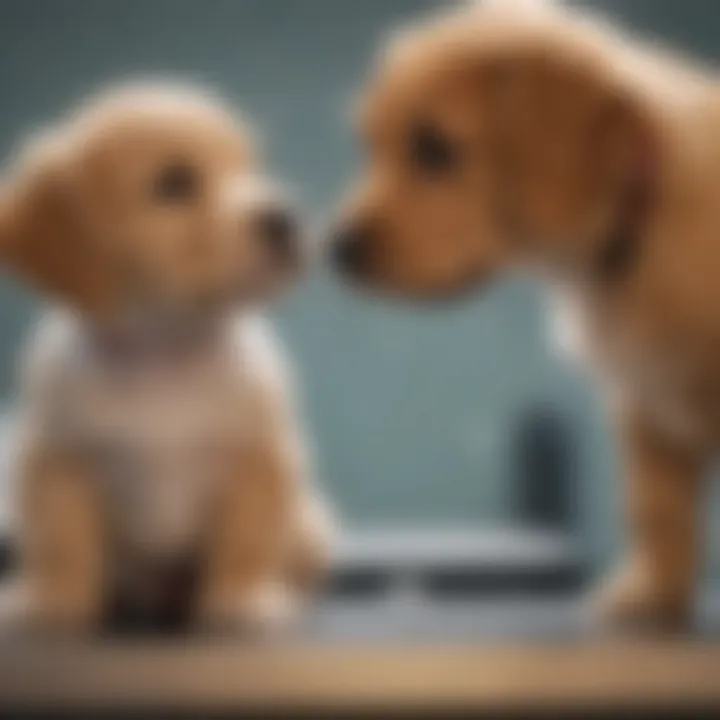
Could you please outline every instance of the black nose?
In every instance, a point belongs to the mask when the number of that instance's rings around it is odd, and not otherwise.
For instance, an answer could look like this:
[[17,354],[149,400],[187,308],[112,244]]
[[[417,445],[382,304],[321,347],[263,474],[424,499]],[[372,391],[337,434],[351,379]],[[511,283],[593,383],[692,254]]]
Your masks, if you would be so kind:
[[343,273],[354,276],[360,276],[368,272],[370,268],[372,244],[372,234],[369,227],[358,225],[345,227],[335,234],[331,246],[331,259],[334,265]]
[[262,211],[257,220],[257,228],[261,240],[274,255],[283,260],[296,260],[299,252],[299,239],[300,233],[299,222],[295,213],[287,207],[273,207]]

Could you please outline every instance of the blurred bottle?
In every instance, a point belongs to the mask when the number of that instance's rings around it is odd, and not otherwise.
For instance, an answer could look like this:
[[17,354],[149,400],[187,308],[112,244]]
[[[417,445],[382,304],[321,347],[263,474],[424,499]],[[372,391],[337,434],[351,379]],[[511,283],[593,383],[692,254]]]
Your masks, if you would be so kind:
[[538,404],[531,407],[521,415],[518,425],[515,442],[513,482],[513,515],[521,524],[548,529],[570,531],[574,525],[576,508],[574,500],[576,457],[576,442],[569,424],[558,408],[549,404]]

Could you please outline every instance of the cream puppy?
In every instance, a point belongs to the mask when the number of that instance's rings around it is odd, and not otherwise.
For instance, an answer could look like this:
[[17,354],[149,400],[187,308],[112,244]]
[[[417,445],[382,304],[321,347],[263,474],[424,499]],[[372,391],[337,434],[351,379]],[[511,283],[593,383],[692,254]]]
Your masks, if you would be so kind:
[[43,319],[24,361],[19,486],[20,570],[5,603],[5,614],[34,628],[94,629],[110,614],[154,623],[195,623],[244,628],[268,627],[284,618],[326,565],[327,515],[311,479],[283,356],[256,308],[295,277],[306,254],[295,212],[278,188],[262,175],[248,131],[226,108],[203,93],[184,88],[137,86],[111,91],[33,143],[9,175],[0,215],[0,234],[7,266],[56,300],[58,306]]

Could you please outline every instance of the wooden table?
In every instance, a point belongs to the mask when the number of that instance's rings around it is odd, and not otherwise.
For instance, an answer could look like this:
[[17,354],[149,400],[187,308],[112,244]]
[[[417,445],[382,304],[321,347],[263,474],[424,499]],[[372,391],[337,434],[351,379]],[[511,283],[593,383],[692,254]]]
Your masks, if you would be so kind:
[[359,535],[338,546],[332,585],[292,637],[270,643],[244,644],[236,640],[106,639],[91,643],[42,643],[0,638],[0,712],[15,709],[56,710],[91,715],[98,710],[188,711],[195,716],[251,708],[316,710],[322,708],[514,709],[542,711],[608,707],[682,709],[698,705],[720,710],[720,602],[710,596],[703,605],[695,638],[670,642],[630,642],[603,638],[588,624],[581,600],[585,574],[582,560],[568,540],[540,533],[424,533]]
[[0,660],[0,707],[42,710],[62,708],[76,713],[112,709],[123,710],[212,712],[254,708],[312,710],[333,708],[372,709],[520,709],[542,711],[621,708],[630,709],[685,709],[696,707],[720,709],[720,648],[702,644],[636,643],[609,642],[577,645],[353,645],[349,646],[298,644],[249,647],[230,644],[129,644],[110,646],[70,646],[6,648]]

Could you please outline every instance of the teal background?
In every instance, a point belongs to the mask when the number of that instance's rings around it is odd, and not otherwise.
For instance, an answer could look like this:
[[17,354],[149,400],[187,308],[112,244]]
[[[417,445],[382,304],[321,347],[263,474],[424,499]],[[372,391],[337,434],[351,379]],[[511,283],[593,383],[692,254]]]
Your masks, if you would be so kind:
[[[276,310],[278,325],[297,366],[324,484],[351,523],[414,522],[441,524],[500,522],[510,517],[515,434],[521,413],[538,404],[552,404],[568,426],[576,460],[573,473],[578,503],[577,532],[598,561],[606,559],[621,537],[612,446],[591,385],[557,356],[548,334],[539,291],[523,281],[510,279],[478,302],[434,309],[387,305],[351,294],[320,268]],[[262,131],[273,166],[298,187],[307,206],[320,218],[327,214],[352,172],[356,154],[347,118],[348,105],[376,47],[398,23],[440,3],[425,0],[7,0],[0,0],[0,151],[7,157],[17,141],[105,83],[139,74],[174,75],[210,82],[239,105]],[[613,9],[634,26],[657,33],[710,58],[719,54],[720,3],[710,0],[619,0],[591,4]],[[37,300],[6,278],[0,288],[0,393],[12,397],[14,356],[28,325],[38,310]]]

